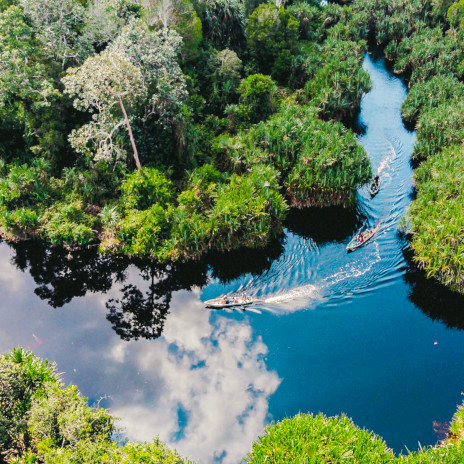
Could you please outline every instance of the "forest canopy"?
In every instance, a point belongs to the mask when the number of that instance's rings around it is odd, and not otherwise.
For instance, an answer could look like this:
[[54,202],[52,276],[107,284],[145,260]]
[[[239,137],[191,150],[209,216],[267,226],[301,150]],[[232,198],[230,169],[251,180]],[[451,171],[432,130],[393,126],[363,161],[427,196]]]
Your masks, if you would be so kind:
[[100,250],[167,261],[195,259],[212,249],[229,250],[241,247],[261,247],[282,233],[282,225],[289,208],[354,204],[356,188],[370,180],[372,171],[366,154],[351,131],[338,122],[356,113],[362,96],[370,87],[369,75],[360,66],[367,46],[361,37],[341,37],[335,26],[343,16],[343,7],[312,2],[294,3],[286,9],[281,3],[240,0],[3,0],[0,4],[0,233],[7,240],[38,238],[69,247],[99,244]]

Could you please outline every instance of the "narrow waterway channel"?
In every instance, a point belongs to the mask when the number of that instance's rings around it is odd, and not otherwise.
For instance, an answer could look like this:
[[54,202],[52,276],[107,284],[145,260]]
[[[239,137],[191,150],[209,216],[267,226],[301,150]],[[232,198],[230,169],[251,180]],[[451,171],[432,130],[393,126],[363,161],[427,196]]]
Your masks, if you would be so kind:
[[[210,257],[209,263],[163,268],[100,256],[92,251],[75,253],[71,261],[65,252],[32,242],[13,246],[0,243],[0,352],[19,345],[32,349],[39,355],[56,361],[67,382],[76,383],[92,402],[107,394],[103,404],[119,417],[129,439],[148,440],[157,435],[184,454],[203,463],[238,463],[267,423],[303,412],[349,415],[357,425],[374,430],[397,452],[436,443],[454,412],[464,390],[464,300],[428,282],[409,263],[407,241],[397,228],[413,195],[412,172],[409,161],[415,138],[402,124],[400,109],[407,92],[404,83],[387,69],[381,56],[367,55],[363,67],[371,74],[373,89],[364,97],[358,121],[359,139],[371,157],[373,168],[382,178],[382,189],[374,199],[362,188],[356,212],[337,209],[291,213],[284,238],[263,252],[242,252]],[[222,312],[205,309],[202,301],[224,293],[242,291],[265,300],[252,312]],[[346,254],[345,246],[354,232],[364,224],[381,228],[375,239],[354,253]]]

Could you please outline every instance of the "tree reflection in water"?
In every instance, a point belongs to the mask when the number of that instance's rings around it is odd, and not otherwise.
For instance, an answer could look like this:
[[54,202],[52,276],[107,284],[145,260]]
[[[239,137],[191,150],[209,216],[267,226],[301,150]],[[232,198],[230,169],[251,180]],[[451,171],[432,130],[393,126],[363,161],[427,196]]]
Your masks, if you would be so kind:
[[138,262],[137,267],[141,276],[145,281],[149,281],[149,286],[145,294],[133,283],[129,283],[122,288],[122,297],[118,299],[110,299],[106,304],[108,311],[107,318],[115,331],[123,340],[129,340],[142,338],[149,339],[156,339],[162,334],[166,317],[168,313],[173,291],[189,289],[193,286],[202,286],[207,283],[206,266],[196,263],[188,265],[161,266],[150,263]]
[[353,234],[362,224],[363,218],[356,215],[352,209],[340,207],[329,207],[327,208],[308,208],[300,210],[292,209],[289,213],[286,219],[285,224],[288,230],[304,238],[313,240],[319,245],[334,241],[342,241]]
[[[41,242],[26,242],[9,245],[16,251],[11,261],[22,271],[28,271],[37,285],[34,293],[55,309],[70,303],[75,297],[82,297],[89,293],[106,293],[114,288],[116,284],[123,284],[120,296],[107,300],[106,307],[108,311],[107,318],[115,332],[124,340],[155,339],[162,334],[166,318],[168,314],[173,292],[186,289],[205,286],[208,281],[208,271],[222,281],[229,281],[245,273],[260,274],[270,267],[273,261],[278,258],[283,251],[282,240],[274,242],[263,250],[240,250],[225,254],[210,254],[203,262],[160,264],[145,260],[131,260],[127,258],[102,255],[94,248],[70,252],[62,248],[49,246]],[[137,274],[148,286],[138,283]]]
[[72,260],[69,252],[60,247],[54,247],[48,246],[41,242],[30,241],[9,245],[16,251],[11,261],[23,272],[28,270],[37,285],[35,292],[42,300],[46,300],[51,307],[57,308],[69,303],[76,297],[82,297],[89,293],[101,292],[105,293],[111,289],[116,282],[123,282],[125,278],[125,272],[129,263],[127,259],[101,255],[94,249],[87,249],[72,253]]

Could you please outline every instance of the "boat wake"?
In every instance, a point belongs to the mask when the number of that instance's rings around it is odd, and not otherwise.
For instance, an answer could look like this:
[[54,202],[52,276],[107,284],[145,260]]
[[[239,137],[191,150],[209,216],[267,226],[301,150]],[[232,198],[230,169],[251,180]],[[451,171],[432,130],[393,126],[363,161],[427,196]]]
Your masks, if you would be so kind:
[[[244,275],[233,283],[222,286],[218,281],[215,290],[222,293],[245,292],[259,302],[254,306],[261,310],[286,313],[303,309],[334,306],[342,299],[350,299],[354,295],[375,291],[378,286],[390,285],[393,277],[404,271],[403,256],[404,243],[397,233],[399,221],[404,215],[410,200],[412,170],[409,161],[416,134],[407,131],[398,115],[406,93],[406,87],[398,80],[394,98],[384,101],[384,89],[391,86],[388,73],[376,73],[376,85],[364,96],[361,107],[360,124],[366,129],[357,139],[369,155],[375,172],[382,178],[380,192],[372,199],[367,188],[359,189],[355,221],[344,224],[337,209],[328,210],[328,214],[319,215],[301,213],[303,227],[299,230],[297,225],[290,231],[286,231],[285,248],[283,254],[261,275]],[[346,246],[357,231],[375,228],[380,225],[380,229],[371,240],[351,253],[346,253]],[[372,76],[377,70],[368,56],[364,65]],[[338,233],[333,234],[335,227]]]

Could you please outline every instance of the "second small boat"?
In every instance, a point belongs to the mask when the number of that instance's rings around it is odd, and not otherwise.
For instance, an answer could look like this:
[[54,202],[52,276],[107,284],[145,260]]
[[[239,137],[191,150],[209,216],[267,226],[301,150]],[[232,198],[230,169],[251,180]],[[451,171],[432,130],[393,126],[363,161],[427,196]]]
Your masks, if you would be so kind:
[[371,185],[370,184],[369,191],[371,198],[374,198],[376,196],[380,189],[381,183],[380,177],[378,176],[377,175],[374,179],[373,183]]
[[354,251],[367,243],[380,229],[380,223],[372,229],[361,232],[353,237],[348,244],[346,248],[348,252]]

